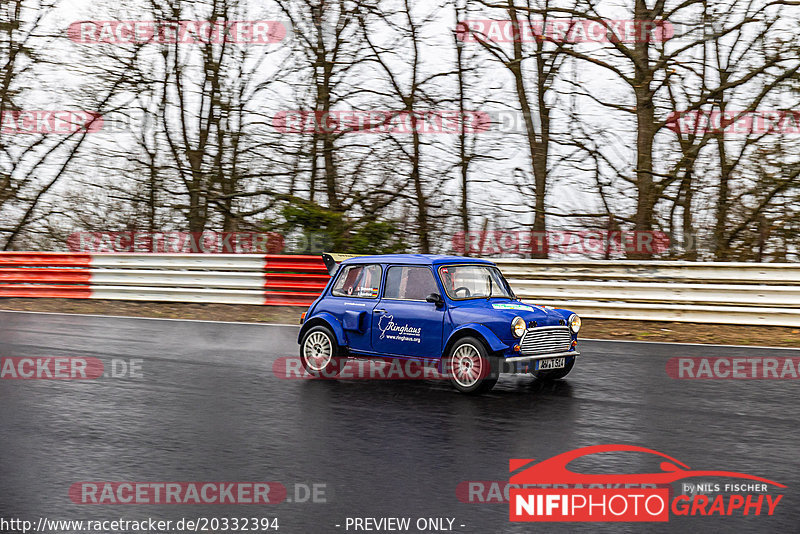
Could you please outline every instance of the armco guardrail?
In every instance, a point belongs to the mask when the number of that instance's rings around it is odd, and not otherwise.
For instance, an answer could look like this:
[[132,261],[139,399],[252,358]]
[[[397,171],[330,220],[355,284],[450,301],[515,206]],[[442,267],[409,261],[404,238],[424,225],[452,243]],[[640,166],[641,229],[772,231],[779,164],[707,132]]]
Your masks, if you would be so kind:
[[62,253],[0,252],[0,297],[39,297],[104,299],[292,306],[310,304],[323,289],[329,278],[321,258],[316,256],[249,255],[151,254],[82,254]]
[[725,263],[606,261],[571,261],[494,259],[519,297],[540,304],[569,308],[586,317],[734,324],[800,326],[800,264]]
[[[573,261],[494,259],[520,298],[534,303],[569,308],[587,317],[716,323],[800,326],[800,264],[712,263],[611,261]],[[309,305],[324,287],[329,277],[319,256],[164,254],[101,254],[0,252],[0,297],[45,297],[300,306]]]

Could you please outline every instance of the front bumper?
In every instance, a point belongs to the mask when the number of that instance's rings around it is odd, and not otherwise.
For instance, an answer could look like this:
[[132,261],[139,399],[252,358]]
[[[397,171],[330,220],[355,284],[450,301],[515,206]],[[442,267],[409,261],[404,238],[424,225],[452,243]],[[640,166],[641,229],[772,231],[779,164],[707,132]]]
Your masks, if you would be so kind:
[[566,363],[569,363],[569,358],[579,356],[580,352],[576,350],[568,351],[555,353],[507,357],[502,359],[501,364],[501,373],[511,374],[528,373],[535,368],[534,362],[538,360],[563,357],[567,358]]
[[537,360],[561,357],[577,356],[580,355],[580,352],[576,350],[572,351],[567,351],[555,353],[546,354],[528,355],[522,356],[508,357],[504,358],[504,361],[509,362],[517,362]]

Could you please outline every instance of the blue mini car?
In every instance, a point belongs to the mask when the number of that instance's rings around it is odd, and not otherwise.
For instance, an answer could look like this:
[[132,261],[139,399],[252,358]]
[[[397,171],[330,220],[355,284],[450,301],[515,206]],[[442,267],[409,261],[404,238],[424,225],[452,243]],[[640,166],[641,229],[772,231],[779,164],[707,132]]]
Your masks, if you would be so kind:
[[347,358],[411,359],[432,366],[446,375],[455,388],[464,393],[479,393],[491,390],[501,372],[529,372],[538,379],[551,380],[565,377],[575,365],[580,318],[570,311],[524,303],[518,299],[496,265],[488,260],[451,256],[398,254],[390,255],[350,257],[339,263],[334,255],[322,256],[332,277],[324,291],[303,316],[299,337],[301,361],[306,371],[317,376],[336,376]]

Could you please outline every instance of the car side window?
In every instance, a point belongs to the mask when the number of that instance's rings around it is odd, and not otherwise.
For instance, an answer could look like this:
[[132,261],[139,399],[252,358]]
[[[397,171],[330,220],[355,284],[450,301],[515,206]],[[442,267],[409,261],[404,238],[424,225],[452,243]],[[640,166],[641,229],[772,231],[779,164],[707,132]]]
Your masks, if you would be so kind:
[[332,295],[343,297],[368,298],[377,298],[379,293],[381,276],[381,269],[380,265],[349,265],[343,267],[332,289]]
[[429,268],[425,267],[407,266],[393,266],[387,271],[386,288],[384,294],[385,299],[424,301],[426,297],[432,293],[438,293],[439,290],[432,272]]

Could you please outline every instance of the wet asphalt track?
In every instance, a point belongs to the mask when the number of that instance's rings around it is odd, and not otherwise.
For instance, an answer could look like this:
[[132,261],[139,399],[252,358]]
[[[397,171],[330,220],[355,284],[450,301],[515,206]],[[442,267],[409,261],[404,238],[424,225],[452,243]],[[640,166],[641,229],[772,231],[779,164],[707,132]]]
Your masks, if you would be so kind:
[[[455,517],[455,532],[687,532],[800,532],[800,422],[797,381],[676,381],[665,375],[666,359],[682,355],[761,355],[800,356],[799,351],[585,341],[581,346],[583,356],[568,379],[545,387],[527,377],[504,376],[490,395],[476,398],[457,394],[447,384],[431,381],[399,382],[316,382],[277,380],[271,373],[275,357],[296,355],[296,327],[226,324],[1,312],[0,317],[0,356],[94,356],[104,360],[142,358],[142,378],[83,381],[0,381],[0,517],[67,519],[160,518],[242,516],[279,517],[281,533],[343,532],[346,516]],[[547,458],[577,447],[608,443],[629,443],[660,450],[698,469],[723,469],[757,474],[789,486],[774,518],[672,518],[668,524],[603,524],[509,524],[507,504],[462,504],[454,493],[459,481],[507,479],[508,458]],[[279,481],[292,491],[294,483],[325,483],[328,503],[285,503],[268,506],[92,506],[72,504],[66,492],[72,483],[85,480],[182,481]]]

